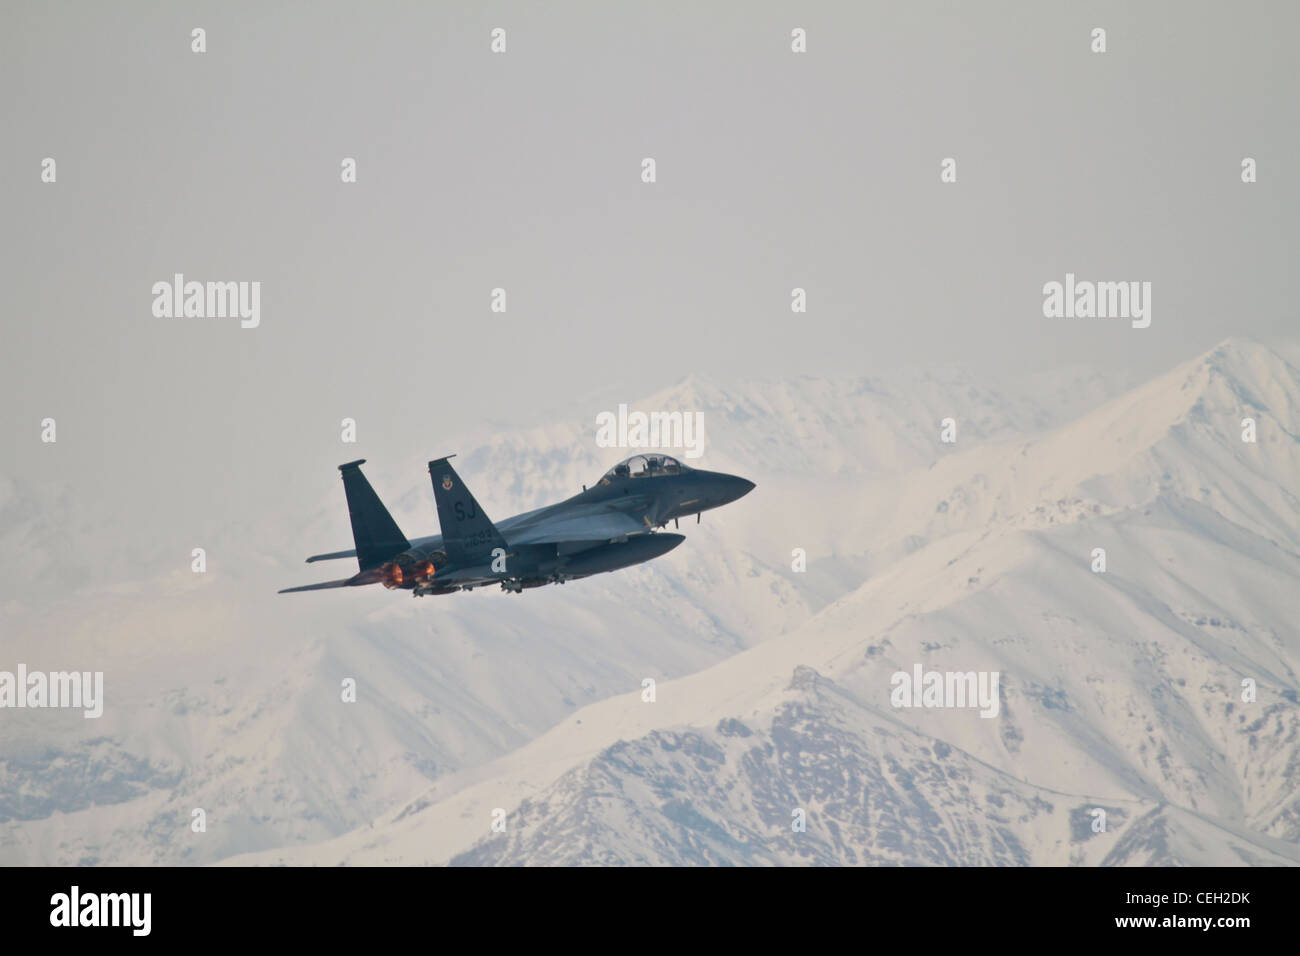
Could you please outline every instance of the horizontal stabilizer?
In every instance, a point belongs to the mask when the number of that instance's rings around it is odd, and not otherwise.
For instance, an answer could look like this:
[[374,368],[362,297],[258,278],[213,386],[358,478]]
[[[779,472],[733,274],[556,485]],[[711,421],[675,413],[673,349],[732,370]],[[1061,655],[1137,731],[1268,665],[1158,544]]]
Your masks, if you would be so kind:
[[357,552],[353,549],[310,556],[306,559],[307,564],[318,561],[355,557]]
[[352,579],[343,579],[283,589],[277,592],[281,594],[297,592],[346,587],[352,583]]
[[364,586],[380,582],[383,576],[381,570],[376,568],[361,571],[350,578],[294,587],[282,590],[277,593],[287,593],[358,586]]

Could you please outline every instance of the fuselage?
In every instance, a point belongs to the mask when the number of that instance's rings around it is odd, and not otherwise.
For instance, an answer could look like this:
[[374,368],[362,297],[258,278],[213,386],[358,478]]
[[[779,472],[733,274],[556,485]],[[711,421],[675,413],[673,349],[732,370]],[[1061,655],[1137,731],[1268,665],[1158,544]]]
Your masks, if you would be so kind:
[[[494,568],[491,562],[466,568],[445,563],[442,534],[411,540],[410,559],[430,561],[436,568],[431,580],[414,588],[418,593],[433,594],[472,589],[483,584],[500,582],[508,590],[519,590],[625,568],[660,556],[685,541],[681,534],[651,533],[669,522],[723,506],[747,494],[755,485],[746,479],[724,473],[678,467],[676,473],[616,474],[617,466],[593,486],[565,500],[499,521],[495,525],[509,546],[501,566]],[[642,526],[641,533],[558,543],[530,543],[532,539],[557,522],[579,522],[607,514],[612,509],[636,519]]]
[[[669,522],[717,508],[736,500],[754,488],[754,484],[746,479],[723,473],[692,469],[676,475],[616,478],[601,482],[563,501],[516,515],[495,523],[503,536],[514,547],[529,529],[556,518],[575,518],[587,513],[598,513],[612,504],[629,503],[628,513],[645,515],[648,529],[663,527]],[[441,547],[441,534],[411,540],[412,545],[427,549]]]
[[307,562],[356,557],[360,570],[350,578],[284,590],[299,591],[382,583],[387,588],[410,590],[416,595],[450,593],[495,583],[512,592],[623,568],[659,557],[685,541],[683,535],[657,531],[671,521],[720,507],[746,495],[755,485],[746,479],[723,473],[693,469],[664,454],[636,455],[614,466],[593,486],[566,500],[492,523],[445,457],[428,463],[442,533],[409,540],[402,532],[359,470],[364,460],[341,465],[356,549],[311,556]]

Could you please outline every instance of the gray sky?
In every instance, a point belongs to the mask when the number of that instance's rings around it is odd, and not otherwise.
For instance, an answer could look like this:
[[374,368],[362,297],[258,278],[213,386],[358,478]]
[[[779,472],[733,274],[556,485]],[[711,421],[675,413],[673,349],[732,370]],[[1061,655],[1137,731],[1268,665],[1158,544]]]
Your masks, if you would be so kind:
[[[592,396],[629,402],[693,372],[717,379],[881,371],[893,366],[962,363],[998,373],[1075,362],[1151,374],[1231,336],[1294,337],[1298,205],[1299,6],[1293,3],[747,3],[127,4],[6,2],[0,31],[1,157],[4,475],[70,481],[167,526],[244,499],[269,478],[289,483],[340,462],[339,419],[356,417],[366,437],[357,457],[380,448],[441,455],[443,435],[546,416],[590,421]],[[1090,279],[1151,281],[1153,324],[1044,319],[1041,286],[1069,271]],[[178,271],[190,279],[261,281],[261,328],[243,331],[236,320],[153,318],[151,286]],[[58,448],[39,443],[39,421],[58,419]],[[791,287],[808,289],[809,314],[790,314]],[[492,287],[508,289],[508,314],[488,311]],[[939,161],[957,158],[958,183],[939,184]],[[1259,183],[1240,183],[1241,157],[1259,161]],[[507,29],[508,53],[489,53],[489,30]],[[359,183],[340,184],[340,160],[358,160]],[[808,53],[790,53],[791,28],[808,29]],[[640,183],[640,160],[657,159],[659,183]],[[190,29],[206,28],[208,53],[190,53]],[[1109,52],[1090,53],[1089,32],[1105,27]],[[57,184],[39,181],[43,157],[57,159]]]

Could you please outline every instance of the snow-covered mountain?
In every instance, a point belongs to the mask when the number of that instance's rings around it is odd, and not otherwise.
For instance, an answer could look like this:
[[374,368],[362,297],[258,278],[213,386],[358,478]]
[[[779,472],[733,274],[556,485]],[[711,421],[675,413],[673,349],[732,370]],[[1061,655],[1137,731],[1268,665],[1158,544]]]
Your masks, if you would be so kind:
[[[257,546],[229,574],[129,580],[88,567],[86,587],[59,597],[33,586],[3,601],[5,646],[31,667],[64,668],[69,652],[102,662],[113,705],[100,721],[30,712],[0,724],[0,862],[707,863],[1292,863],[1300,861],[1300,756],[1296,698],[1300,612],[1300,373],[1276,351],[1234,341],[1130,391],[1090,373],[1039,375],[991,388],[961,371],[901,373],[893,380],[808,380],[728,386],[691,379],[633,406],[705,413],[706,465],[754,478],[757,492],[688,531],[687,545],[648,566],[519,597],[474,593],[432,604],[367,591],[290,604],[270,593],[301,571],[299,552],[347,546],[341,500],[323,500],[299,530],[314,544],[283,548],[249,528],[231,534]],[[571,493],[611,463],[592,440],[595,408],[566,425],[502,434],[457,461],[490,513],[503,515]],[[891,674],[918,664],[929,670],[1000,673],[1000,715],[891,707]],[[6,571],[21,580],[48,559],[51,502],[11,481],[0,500]],[[434,531],[425,484],[390,502],[401,526]],[[358,703],[340,703],[340,680],[358,679]],[[191,808],[207,810],[208,833],[189,831]],[[940,421],[956,419],[957,442],[940,442]],[[1090,829],[1096,808],[1107,810],[1106,833]],[[1253,418],[1258,441],[1242,442],[1243,418]],[[35,549],[23,570],[9,544]],[[807,572],[792,571],[793,550],[807,552]],[[1094,548],[1106,549],[1106,572],[1094,572]],[[1240,698],[1246,677],[1258,686],[1253,703]],[[643,700],[642,679],[657,681],[654,702]],[[499,808],[506,832],[490,829]]]
[[[513,810],[505,832],[482,840],[450,861],[453,865],[685,864],[962,865],[1245,863],[1289,864],[1300,859],[1293,845],[1246,832],[1172,805],[1151,801],[1066,794],[1019,780],[948,744],[899,724],[807,667],[797,667],[783,697],[756,720],[724,719],[713,727],[663,729],[607,748]],[[1097,807],[1107,812],[1107,832],[1091,829]],[[806,826],[796,830],[793,820],[802,811]]]

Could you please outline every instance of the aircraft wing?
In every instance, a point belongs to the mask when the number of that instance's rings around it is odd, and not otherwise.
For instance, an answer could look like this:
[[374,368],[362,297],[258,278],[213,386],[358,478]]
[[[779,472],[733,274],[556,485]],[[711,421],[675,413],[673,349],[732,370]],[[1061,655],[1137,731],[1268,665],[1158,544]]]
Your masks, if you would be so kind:
[[620,510],[604,509],[598,511],[554,516],[514,532],[506,531],[510,546],[537,544],[560,544],[582,542],[604,542],[626,536],[647,533],[650,529],[644,520]]

